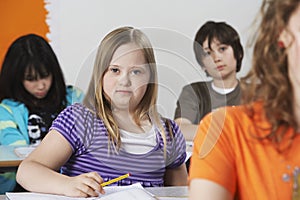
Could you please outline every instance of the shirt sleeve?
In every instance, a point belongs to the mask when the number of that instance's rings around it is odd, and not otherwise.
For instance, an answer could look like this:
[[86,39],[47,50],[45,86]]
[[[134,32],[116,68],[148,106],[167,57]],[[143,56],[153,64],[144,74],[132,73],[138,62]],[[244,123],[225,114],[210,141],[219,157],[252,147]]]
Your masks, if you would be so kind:
[[[26,138],[24,137],[19,129],[19,127],[12,113],[7,106],[0,104],[0,145],[23,145],[27,144]],[[21,112],[20,115],[21,117]]]
[[53,122],[51,127],[50,128],[51,131],[53,129],[59,132],[68,141],[72,148],[73,152],[75,152],[75,154],[79,154],[85,149],[84,146],[86,139],[85,141],[84,135],[85,137],[85,132],[83,131],[78,131],[82,129],[83,125],[81,119],[85,117],[84,116],[83,107],[79,104],[76,104],[69,106],[62,111]]
[[167,156],[167,168],[174,168],[178,167],[184,163],[186,158],[186,143],[182,133],[178,126],[174,121],[170,120],[171,125],[173,133],[174,138],[169,138],[167,142],[168,143]]
[[190,120],[193,124],[197,124],[199,123],[198,119],[199,111],[199,105],[200,103],[199,98],[191,85],[186,85],[182,90],[180,95],[176,104],[176,107],[174,119],[181,118],[185,118]]
[[226,109],[222,108],[215,111],[209,114],[200,122],[199,126],[198,131],[194,140],[194,144],[193,153],[191,159],[189,174],[189,180],[196,179],[207,179],[221,185],[229,191],[233,195],[236,189],[236,172],[234,156],[232,144],[232,136],[236,135],[233,128],[234,124],[228,117],[229,113],[226,113]]

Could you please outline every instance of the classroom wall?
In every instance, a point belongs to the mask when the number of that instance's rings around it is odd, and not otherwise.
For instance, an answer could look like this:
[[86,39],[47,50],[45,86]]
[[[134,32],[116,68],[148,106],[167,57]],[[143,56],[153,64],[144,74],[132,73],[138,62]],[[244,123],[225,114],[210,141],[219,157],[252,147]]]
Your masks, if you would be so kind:
[[[159,100],[158,98],[159,110],[162,115],[173,118],[176,101],[183,86],[194,81],[207,80],[207,78],[196,62],[194,56],[192,48],[192,43],[195,33],[202,24],[208,20],[225,21],[233,26],[240,33],[242,42],[245,46],[251,29],[251,24],[258,11],[261,1],[246,0],[242,1],[238,0],[212,0],[208,1],[198,0],[167,0],[163,1],[159,0],[129,0],[123,1],[112,0],[108,1],[102,0],[47,0],[47,6],[46,7],[49,12],[47,22],[50,28],[50,33],[48,36],[55,51],[56,51],[64,71],[67,83],[76,85],[84,90],[86,90],[91,73],[96,49],[101,40],[107,33],[116,28],[122,26],[133,26],[141,29],[149,36],[154,48],[158,65],[159,83]],[[241,72],[238,74],[240,77],[245,75],[249,69],[251,56],[246,46],[246,51]]]
[[45,4],[44,0],[0,0],[0,25],[1,29],[0,34],[0,68],[1,70],[2,63],[7,50],[13,41],[22,35],[30,33],[34,33],[45,37],[49,30],[48,26],[46,22],[46,18],[47,12],[45,8]]

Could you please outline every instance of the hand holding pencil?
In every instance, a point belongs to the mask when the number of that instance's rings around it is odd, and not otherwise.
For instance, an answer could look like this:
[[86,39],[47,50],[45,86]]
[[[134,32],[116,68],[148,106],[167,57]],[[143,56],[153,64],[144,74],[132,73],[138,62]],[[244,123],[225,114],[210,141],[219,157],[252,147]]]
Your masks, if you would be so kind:
[[88,172],[90,173],[85,173],[77,176],[71,177],[66,177],[70,180],[66,182],[69,183],[63,186],[65,187],[60,187],[63,191],[62,193],[67,196],[76,197],[95,197],[99,195],[99,193],[104,194],[105,194],[103,187],[124,179],[130,176],[130,173],[125,174],[118,177],[105,182],[103,182],[103,180],[101,176],[96,172]]

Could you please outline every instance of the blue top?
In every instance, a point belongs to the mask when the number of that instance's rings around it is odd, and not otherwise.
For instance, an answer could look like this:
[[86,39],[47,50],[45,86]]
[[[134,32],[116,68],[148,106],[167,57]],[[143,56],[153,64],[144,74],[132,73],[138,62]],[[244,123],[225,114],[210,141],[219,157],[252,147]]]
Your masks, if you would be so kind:
[[95,114],[81,104],[75,104],[70,106],[60,113],[58,117],[54,120],[51,129],[54,129],[61,133],[69,143],[73,152],[70,158],[61,169],[62,173],[71,176],[75,176],[84,173],[95,171],[106,181],[110,180],[123,174],[130,173],[130,177],[116,183],[113,185],[130,185],[139,182],[145,187],[164,186],[164,176],[166,169],[179,167],[185,162],[186,154],[186,149],[185,140],[178,126],[174,121],[170,120],[171,128],[173,132],[173,138],[171,135],[165,123],[162,124],[166,133],[166,160],[164,157],[164,145],[163,140],[160,134],[160,130],[155,126],[156,139],[157,143],[153,149],[146,153],[140,154],[129,153],[122,149],[122,143],[120,149],[117,153],[111,147],[109,150],[108,135],[106,127],[102,119],[98,118]]
[[[0,145],[22,145],[29,144],[29,138],[27,129],[28,125],[28,116],[29,112],[27,108],[23,103],[15,101],[11,99],[4,99],[0,105]],[[72,86],[68,86],[66,90],[66,94],[67,106],[77,102],[82,102],[84,96],[82,91]]]
[[[27,108],[23,103],[15,101],[11,99],[4,99],[0,105],[0,145],[24,145],[29,144],[29,137],[27,129],[28,125],[28,118],[29,112]],[[0,194],[3,194],[8,191],[12,191],[16,185],[15,176],[15,172],[1,173],[0,171]],[[82,102],[84,95],[82,91],[72,86],[68,86],[66,89],[66,94],[67,106],[77,102]]]

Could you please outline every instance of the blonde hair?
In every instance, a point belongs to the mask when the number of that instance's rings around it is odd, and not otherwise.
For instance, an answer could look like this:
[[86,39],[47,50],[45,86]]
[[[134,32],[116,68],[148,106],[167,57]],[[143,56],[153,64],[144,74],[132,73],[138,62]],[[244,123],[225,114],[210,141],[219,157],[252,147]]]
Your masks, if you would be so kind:
[[[102,119],[108,131],[109,141],[113,146],[115,150],[119,150],[121,143],[119,128],[113,117],[111,103],[110,99],[104,94],[103,87],[103,77],[109,66],[115,51],[121,46],[129,43],[133,43],[139,47],[143,51],[145,58],[150,70],[150,79],[145,94],[134,112],[134,119],[137,124],[140,125],[140,120],[146,117],[150,119],[152,123],[158,126],[164,142],[166,145],[166,132],[163,127],[160,118],[156,105],[158,92],[156,62],[152,46],[146,35],[141,31],[132,27],[122,27],[114,30],[105,36],[98,48],[96,59],[94,64],[93,75],[89,85],[87,94],[84,100],[85,105],[92,110],[96,110],[97,116]],[[170,134],[172,135],[171,129],[169,127]],[[169,126],[168,121],[167,124]],[[166,148],[165,144],[164,148]]]
[[[254,111],[251,107],[251,102],[256,101],[262,101],[263,103],[265,114],[270,123],[270,134],[266,137],[271,139],[276,142],[279,142],[285,130],[289,127],[296,129],[296,123],[294,117],[293,103],[294,96],[288,73],[288,66],[286,49],[278,45],[279,36],[282,30],[286,28],[289,21],[290,17],[300,4],[300,0],[264,0],[260,10],[260,16],[257,17],[255,22],[259,23],[258,29],[249,44],[254,45],[253,51],[252,68],[246,77],[242,79],[242,83],[243,95],[242,102],[248,104],[249,113],[252,117],[254,115]],[[282,131],[277,131],[283,127]]]

